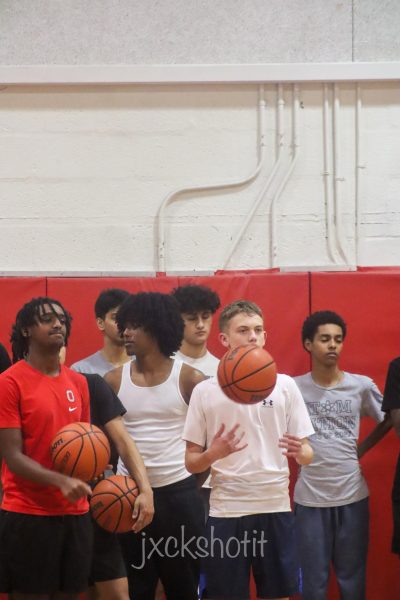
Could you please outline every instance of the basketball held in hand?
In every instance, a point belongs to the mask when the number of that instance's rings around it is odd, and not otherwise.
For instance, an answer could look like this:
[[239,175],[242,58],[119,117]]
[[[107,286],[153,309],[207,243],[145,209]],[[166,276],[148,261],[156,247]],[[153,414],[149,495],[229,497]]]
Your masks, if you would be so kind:
[[81,422],[76,422],[64,426],[56,435],[53,439],[51,446],[51,455],[54,469],[63,474],[80,479],[86,482],[90,481],[98,477],[103,473],[110,461],[110,446],[106,435],[97,427],[89,423]]
[[132,514],[136,498],[139,494],[139,490],[134,480],[129,477],[121,475],[115,475],[103,480],[102,480],[95,486],[90,502],[90,507],[93,517],[100,527],[112,533],[125,533],[131,531],[134,524],[134,520]]
[[269,396],[272,392],[276,383],[277,374],[275,361],[269,353],[264,349],[252,344],[240,346],[234,349],[228,350],[222,358],[218,367],[217,378],[222,391],[232,400],[239,403],[248,404],[254,404],[260,402]]

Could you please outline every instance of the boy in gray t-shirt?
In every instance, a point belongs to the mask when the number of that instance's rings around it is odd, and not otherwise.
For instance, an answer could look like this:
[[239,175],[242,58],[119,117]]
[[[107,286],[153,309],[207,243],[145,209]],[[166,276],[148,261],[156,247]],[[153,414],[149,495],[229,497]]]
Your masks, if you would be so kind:
[[[320,311],[309,316],[303,324],[302,335],[303,346],[311,355],[312,371],[295,379],[302,393],[316,433],[309,439],[315,453],[312,464],[301,468],[294,492],[296,523],[303,578],[302,598],[306,600],[325,600],[331,562],[334,568],[342,600],[363,600],[365,596],[365,575],[368,540],[368,488],[357,459],[379,441],[391,427],[390,420],[384,420],[381,409],[382,395],[373,381],[367,377],[341,371],[338,364],[346,332],[346,325],[340,316],[330,311]],[[360,418],[366,415],[372,417],[378,424],[374,431],[357,447],[359,432]]]
[[123,339],[118,330],[116,323],[116,314],[120,306],[129,295],[127,291],[116,288],[109,288],[101,292],[96,301],[95,306],[95,314],[97,326],[103,336],[103,344],[102,348],[93,354],[74,363],[71,368],[76,371],[87,374],[98,374],[103,376],[109,371],[121,365],[130,360],[126,353]]

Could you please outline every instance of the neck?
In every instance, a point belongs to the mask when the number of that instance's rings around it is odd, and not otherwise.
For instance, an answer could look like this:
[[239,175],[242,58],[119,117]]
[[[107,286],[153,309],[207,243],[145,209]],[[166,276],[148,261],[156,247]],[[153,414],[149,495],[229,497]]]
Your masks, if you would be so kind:
[[116,367],[120,366],[128,361],[129,359],[124,346],[116,345],[108,338],[104,338],[104,343],[101,353],[104,359],[112,364]]
[[207,348],[206,343],[199,345],[192,345],[183,340],[182,344],[180,348],[180,352],[186,356],[192,358],[200,358],[204,356],[207,352]]
[[138,372],[152,374],[156,374],[162,372],[166,370],[170,370],[173,359],[165,356],[157,349],[149,352],[145,354],[136,354],[135,359],[133,363],[134,367]]
[[57,376],[60,372],[60,368],[59,351],[48,353],[38,352],[31,348],[28,353],[25,360],[31,366],[37,370],[47,375],[52,376]]
[[339,368],[337,364],[331,366],[327,366],[318,364],[313,364],[311,374],[313,381],[319,385],[325,387],[333,387],[341,381],[343,377],[343,372]]

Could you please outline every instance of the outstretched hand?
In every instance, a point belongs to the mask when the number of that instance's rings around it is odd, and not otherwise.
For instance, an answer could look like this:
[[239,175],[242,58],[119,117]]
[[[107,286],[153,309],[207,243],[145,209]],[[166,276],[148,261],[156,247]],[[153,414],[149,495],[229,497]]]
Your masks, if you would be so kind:
[[238,452],[247,447],[248,443],[240,444],[246,432],[238,432],[240,425],[236,424],[231,430],[224,434],[226,425],[222,424],[212,440],[212,441],[208,449],[209,454],[212,459],[212,462],[225,457],[233,453]]

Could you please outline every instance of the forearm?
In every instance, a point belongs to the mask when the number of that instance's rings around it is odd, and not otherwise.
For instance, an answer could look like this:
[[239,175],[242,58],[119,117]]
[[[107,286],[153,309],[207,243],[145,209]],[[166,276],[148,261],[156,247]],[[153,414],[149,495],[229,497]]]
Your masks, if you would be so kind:
[[186,468],[190,473],[195,474],[206,472],[209,470],[213,462],[216,460],[213,456],[209,449],[202,452],[192,452],[186,451],[185,460],[185,464]]
[[378,443],[388,432],[391,428],[393,424],[392,420],[390,415],[386,415],[384,420],[376,426],[372,432],[361,442],[358,445],[358,457],[361,458],[364,454]]
[[4,458],[9,469],[16,475],[22,478],[42,485],[46,485],[60,487],[67,477],[62,474],[44,467],[41,464],[22,453],[17,453],[15,454]]
[[115,443],[117,451],[129,473],[138,486],[141,493],[152,493],[152,489],[149,481],[144,463],[135,443],[127,434],[123,439],[119,438]]

